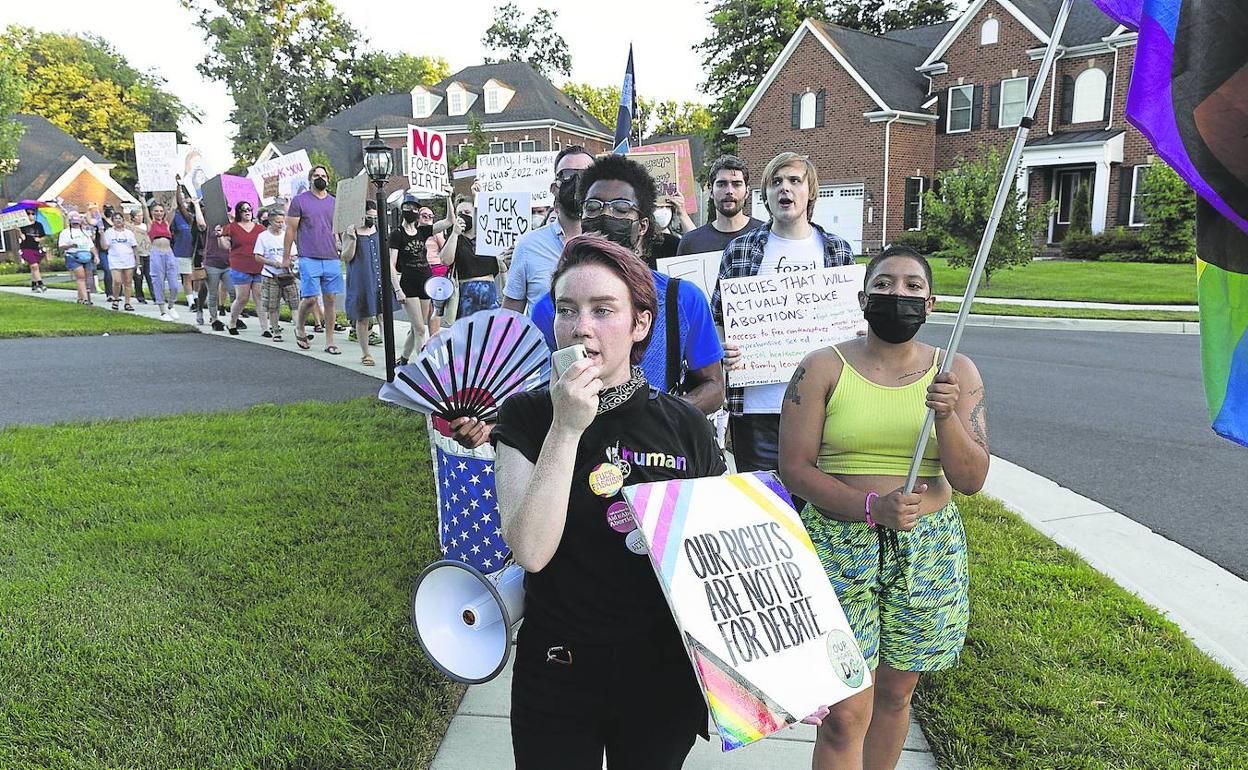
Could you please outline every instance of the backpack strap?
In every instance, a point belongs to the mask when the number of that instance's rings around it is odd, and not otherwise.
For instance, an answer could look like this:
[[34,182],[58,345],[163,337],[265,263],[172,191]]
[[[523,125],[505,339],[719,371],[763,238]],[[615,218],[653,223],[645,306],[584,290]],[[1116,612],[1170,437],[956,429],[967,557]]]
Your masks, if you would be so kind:
[[668,281],[665,299],[666,367],[666,384],[669,393],[681,393],[681,358],[678,311],[678,297],[681,279],[672,277]]

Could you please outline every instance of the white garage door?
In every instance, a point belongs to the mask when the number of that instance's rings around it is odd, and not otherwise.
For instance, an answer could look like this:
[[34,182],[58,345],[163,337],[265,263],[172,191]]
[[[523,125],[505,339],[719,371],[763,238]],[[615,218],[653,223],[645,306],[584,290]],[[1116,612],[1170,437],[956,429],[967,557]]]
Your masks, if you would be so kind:
[[[861,183],[852,185],[820,186],[813,220],[826,231],[839,236],[849,242],[855,254],[862,254],[862,237],[864,217],[864,187]],[[763,203],[761,190],[755,188],[752,192],[752,216],[765,221],[771,219]]]

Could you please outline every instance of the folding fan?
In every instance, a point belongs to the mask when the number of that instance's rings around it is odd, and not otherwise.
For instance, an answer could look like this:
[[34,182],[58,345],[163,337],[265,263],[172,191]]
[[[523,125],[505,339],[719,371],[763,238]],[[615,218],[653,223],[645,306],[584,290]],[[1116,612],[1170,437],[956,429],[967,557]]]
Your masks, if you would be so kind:
[[509,310],[480,311],[455,322],[451,328],[434,336],[418,356],[396,370],[394,382],[383,385],[379,395],[381,399],[450,421],[464,415],[485,421],[494,418],[503,400],[514,393],[541,388],[550,380],[550,352],[543,336],[527,317]]

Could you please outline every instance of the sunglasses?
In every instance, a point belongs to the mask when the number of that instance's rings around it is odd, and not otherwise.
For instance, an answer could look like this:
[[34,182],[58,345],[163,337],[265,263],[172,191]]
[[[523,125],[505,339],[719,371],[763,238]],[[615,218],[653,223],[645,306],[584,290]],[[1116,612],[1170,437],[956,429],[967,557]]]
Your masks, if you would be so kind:
[[617,218],[626,218],[630,212],[636,211],[640,216],[640,208],[630,200],[624,199],[615,199],[606,201],[590,198],[584,202],[581,215],[585,218],[596,217],[605,213]]
[[583,173],[584,169],[563,169],[555,174],[555,179],[561,184],[578,178]]

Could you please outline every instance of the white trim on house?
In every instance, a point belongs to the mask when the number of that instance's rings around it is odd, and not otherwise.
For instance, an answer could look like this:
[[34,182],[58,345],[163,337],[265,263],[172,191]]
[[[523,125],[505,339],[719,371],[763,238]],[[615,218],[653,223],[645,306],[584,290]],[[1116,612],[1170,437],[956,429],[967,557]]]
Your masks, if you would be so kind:
[[276,157],[283,155],[283,154],[274,142],[270,141],[257,157],[254,163],[257,164]]
[[95,177],[119,198],[123,202],[136,204],[140,202],[130,193],[122,187],[105,171],[98,165],[85,156],[80,156],[78,160],[73,164],[42,193],[33,197],[37,200],[47,200],[56,198],[79,176],[82,171],[86,171]]
[[926,109],[931,107],[938,102],[938,95],[932,95],[929,99],[920,105],[920,107]]
[[902,123],[916,125],[935,124],[940,117],[930,113],[920,113],[892,110],[878,111],[863,113],[863,117],[867,118],[869,122],[876,123],[890,121],[896,117]]
[[[1026,111],[1026,106],[1029,96],[1029,86],[1033,80],[1029,77],[1024,76],[1013,78],[1005,78],[1000,83],[998,106],[996,120],[997,128],[1013,128],[1018,126],[1021,121],[1021,117]],[[1006,102],[1006,84],[1020,81],[1024,84],[1022,99],[1023,110],[1020,114],[1020,119],[1010,124],[1003,124],[1002,119]]]
[[[1024,147],[1020,163],[1022,169],[1029,174],[1031,169],[1046,166],[1061,166],[1090,165],[1094,166],[1092,193],[1091,231],[1098,234],[1105,229],[1108,209],[1108,196],[1111,164],[1122,164],[1125,132],[1105,140]],[[1049,240],[1051,243],[1052,235],[1050,228]]]
[[768,89],[773,83],[801,41],[808,33],[812,34],[877,105],[882,111],[891,109],[848,61],[835,45],[821,34],[811,20],[807,18],[792,36],[749,99],[724,133],[734,136],[733,131],[739,128],[750,115]]
[[[940,60],[953,43],[970,24],[973,19],[986,4],[989,0],[975,0],[968,8],[927,57],[918,69],[927,67]],[[1050,41],[1048,32],[1038,27],[1035,23],[1008,0],[994,0],[1008,12],[1045,45]]]
[[[1135,228],[1144,227],[1147,223],[1144,221],[1136,222],[1136,202],[1141,169],[1151,168],[1151,164],[1139,164],[1132,167],[1132,181],[1127,222],[1127,226]],[[1121,196],[1122,191],[1118,192]]]
[[[974,84],[951,85],[947,90],[945,106],[946,106],[946,113],[944,117],[946,124],[945,134],[952,134],[963,133],[971,131],[974,124],[974,113],[975,109],[974,96]],[[969,107],[966,109],[968,116],[968,124],[966,128],[952,129],[951,122],[953,112],[952,97],[953,90],[963,90],[969,88],[971,94],[968,98]]]
[[[486,131],[503,131],[531,129],[535,130],[551,128],[589,138],[598,139],[610,143],[613,139],[613,135],[587,128],[570,124],[557,120],[540,120],[502,123],[482,123],[482,129]],[[468,124],[445,126],[440,125],[419,127],[448,134],[468,132]],[[380,129],[379,134],[384,138],[407,137],[407,126],[394,128]],[[358,138],[371,138],[373,127],[348,131],[348,133]]]
[[724,130],[724,134],[740,138],[746,138],[752,135],[751,127],[745,126],[735,128],[731,128]]
[[948,70],[948,62],[940,61],[927,65],[921,65],[915,68],[919,73],[927,75],[932,75],[947,74]]

